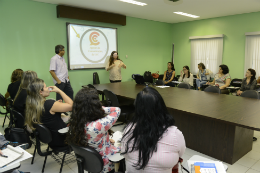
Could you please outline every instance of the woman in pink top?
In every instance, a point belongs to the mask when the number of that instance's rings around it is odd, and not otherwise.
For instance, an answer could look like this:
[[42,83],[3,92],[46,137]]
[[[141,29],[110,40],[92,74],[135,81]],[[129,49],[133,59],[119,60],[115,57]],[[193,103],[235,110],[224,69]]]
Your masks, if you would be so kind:
[[113,146],[109,138],[109,134],[108,132],[110,128],[114,125],[118,118],[120,114],[120,108],[114,107],[102,107],[101,103],[100,103],[98,94],[96,90],[91,88],[82,88],[76,95],[74,100],[71,118],[69,122],[69,131],[67,135],[67,140],[69,143],[73,143],[79,146],[90,146],[97,150],[102,157],[104,164],[103,170],[101,173],[113,172],[114,167],[113,163],[109,161],[109,157],[120,151],[120,148]]
[[173,116],[168,113],[165,103],[158,91],[153,88],[149,87],[145,87],[137,96],[135,104],[135,114],[130,123],[126,127],[124,131],[123,136],[121,143],[121,153],[124,154],[126,165],[126,169],[127,173],[172,173],[172,168],[178,164],[179,157],[181,157],[186,149],[184,137],[182,133],[177,128],[174,124]]

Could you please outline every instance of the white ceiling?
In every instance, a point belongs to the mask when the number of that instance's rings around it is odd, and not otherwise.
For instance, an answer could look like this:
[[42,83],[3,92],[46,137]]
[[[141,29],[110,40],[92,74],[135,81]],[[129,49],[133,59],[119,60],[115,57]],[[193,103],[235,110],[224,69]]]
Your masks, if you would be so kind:
[[[116,0],[33,0],[35,1],[54,4],[65,5],[83,8],[115,13],[133,17],[157,21],[170,23],[174,23],[212,18],[239,14],[255,12],[260,11],[260,0],[180,0],[180,2],[170,2],[167,0],[136,0],[142,2],[149,4],[145,6],[139,6],[123,2]],[[178,15],[173,13],[173,12],[179,11],[199,16],[201,17],[196,19]]]

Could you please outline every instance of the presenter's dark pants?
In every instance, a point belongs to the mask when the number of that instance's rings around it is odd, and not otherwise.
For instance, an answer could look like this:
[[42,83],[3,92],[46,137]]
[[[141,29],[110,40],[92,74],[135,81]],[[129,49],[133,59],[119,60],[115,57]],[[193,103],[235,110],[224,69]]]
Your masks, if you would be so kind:
[[111,80],[109,81],[112,83],[122,82],[120,81],[122,80],[113,80],[115,81]]
[[[73,95],[74,93],[70,83],[70,81],[66,81],[64,82],[59,83],[61,84],[56,83],[55,86],[59,88],[61,90],[68,96],[73,100]],[[56,100],[61,100],[59,99],[63,100],[60,94],[56,93]]]

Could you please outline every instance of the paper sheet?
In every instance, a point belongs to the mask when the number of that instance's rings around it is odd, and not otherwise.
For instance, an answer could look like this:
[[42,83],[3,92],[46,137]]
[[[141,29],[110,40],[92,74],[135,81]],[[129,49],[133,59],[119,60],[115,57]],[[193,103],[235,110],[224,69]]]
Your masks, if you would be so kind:
[[155,86],[161,88],[166,88],[171,86]]
[[[220,173],[226,173],[223,163],[219,161],[203,161],[195,160],[197,161],[191,160],[186,161],[188,162],[189,170],[191,173],[191,164],[195,164],[193,163],[197,162],[210,163],[214,163],[216,166],[217,172]],[[210,171],[209,173],[211,173]]]
[[7,148],[3,150],[2,151],[3,155],[7,156],[7,158],[5,157],[0,156],[0,168],[14,161],[19,158],[23,155],[23,152],[20,151],[15,149],[15,148],[9,145],[7,145]]

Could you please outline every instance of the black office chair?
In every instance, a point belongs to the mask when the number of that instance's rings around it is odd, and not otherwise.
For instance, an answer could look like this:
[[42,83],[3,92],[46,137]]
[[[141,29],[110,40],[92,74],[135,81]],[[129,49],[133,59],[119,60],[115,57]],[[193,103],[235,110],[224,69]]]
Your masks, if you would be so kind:
[[121,113],[118,119],[118,122],[113,126],[120,125],[126,123],[127,123],[129,117],[128,116],[132,113],[134,112],[134,106],[132,105],[122,105],[120,106],[118,100],[117,96],[112,92],[106,89],[104,90],[103,91],[103,92],[105,95],[107,102],[108,106],[111,107],[120,107],[120,110],[121,108]]
[[236,79],[236,78],[232,80],[230,85],[236,87],[241,87],[242,83],[242,79]]
[[99,173],[103,170],[104,164],[104,163],[100,154],[93,148],[88,146],[84,147],[76,146],[78,145],[71,144],[71,146],[75,153],[78,167],[78,173],[84,173],[84,170],[89,172],[90,173]]
[[160,79],[159,79],[157,80],[156,80],[155,84],[158,85],[164,85],[164,81]]
[[164,74],[163,74],[159,75],[158,81],[159,80],[161,80],[159,79],[163,80]]
[[221,91],[218,87],[214,86],[209,86],[206,88],[205,89],[204,91],[206,92],[209,92],[221,94]]
[[179,88],[190,89],[192,87],[187,83],[183,82],[179,84],[178,87]]
[[25,119],[23,115],[19,112],[13,109],[11,109],[12,114],[13,122],[16,128],[24,128],[25,124],[24,126]]
[[[7,107],[5,112],[1,112],[1,111],[0,109],[0,114],[5,115],[4,122],[3,121],[3,126],[2,126],[3,128],[7,117],[9,120],[10,118],[8,115],[9,111]],[[6,102],[5,98],[1,93],[0,95],[0,106],[6,106]]]
[[43,163],[42,173],[44,173],[44,170],[47,159],[47,157],[53,153],[63,152],[64,154],[62,160],[61,166],[60,169],[60,173],[62,172],[62,170],[66,154],[68,154],[72,151],[70,146],[58,147],[51,147],[52,151],[49,151],[50,146],[48,145],[46,152],[42,152],[41,147],[41,142],[44,143],[49,144],[52,140],[52,135],[49,129],[43,125],[41,124],[36,124],[34,125],[35,129],[33,132],[35,136],[36,140],[36,143],[31,164],[33,164],[35,156],[36,150],[37,148],[37,153],[41,156],[45,156],[44,165]]
[[259,99],[259,93],[257,91],[253,90],[248,90],[244,91],[241,95],[241,97],[245,97],[250,98]]
[[94,72],[93,75],[93,84],[100,84],[100,82],[99,77],[97,72]]

